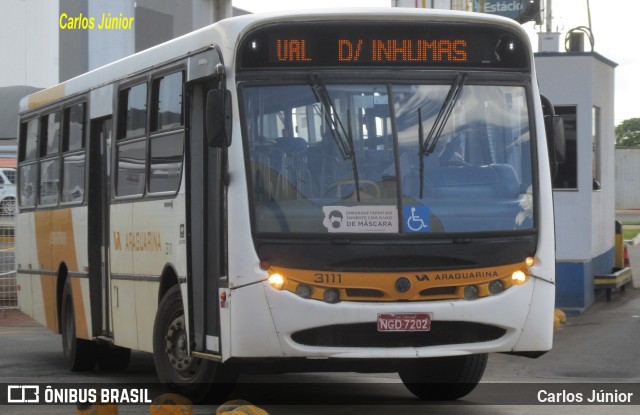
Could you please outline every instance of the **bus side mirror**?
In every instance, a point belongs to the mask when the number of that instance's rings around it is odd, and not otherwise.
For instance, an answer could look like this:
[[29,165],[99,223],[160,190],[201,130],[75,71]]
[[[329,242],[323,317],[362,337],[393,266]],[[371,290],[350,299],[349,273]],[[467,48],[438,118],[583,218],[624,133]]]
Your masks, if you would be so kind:
[[561,116],[554,115],[545,117],[545,128],[549,147],[554,149],[556,163],[564,163],[565,160],[566,146],[564,134],[564,124]]
[[209,90],[207,94],[205,113],[205,132],[208,144],[213,148],[225,148],[230,146],[232,138],[231,132],[232,128],[232,118],[231,95],[228,90]]
[[558,165],[565,162],[566,146],[564,132],[564,125],[562,117],[555,114],[554,108],[549,99],[541,94],[541,99],[544,118],[545,129],[552,179],[555,178],[558,170]]
[[565,147],[566,149],[564,134],[564,125],[563,120],[560,116],[552,115],[548,115],[544,117],[548,152],[552,179],[555,179],[558,171],[558,165],[563,163],[565,159]]

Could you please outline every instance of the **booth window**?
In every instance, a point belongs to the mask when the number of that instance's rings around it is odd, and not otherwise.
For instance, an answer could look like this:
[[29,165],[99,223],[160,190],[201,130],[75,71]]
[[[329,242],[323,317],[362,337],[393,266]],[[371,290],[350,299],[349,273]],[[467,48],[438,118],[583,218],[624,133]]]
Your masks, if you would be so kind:
[[564,122],[566,149],[565,159],[564,163],[559,164],[557,174],[553,184],[555,189],[562,189],[577,190],[578,186],[577,177],[577,107],[575,106],[554,106],[556,115],[561,116]]

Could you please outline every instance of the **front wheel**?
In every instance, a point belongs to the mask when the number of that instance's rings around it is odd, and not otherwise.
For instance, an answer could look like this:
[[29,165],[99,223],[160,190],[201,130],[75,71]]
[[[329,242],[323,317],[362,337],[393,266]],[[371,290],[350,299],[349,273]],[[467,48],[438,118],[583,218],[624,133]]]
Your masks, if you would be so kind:
[[412,393],[421,399],[431,401],[445,401],[458,399],[470,393],[480,381],[484,373],[488,358],[488,354],[471,355],[421,359],[409,362],[399,370],[400,379]]
[[88,340],[76,338],[75,315],[71,284],[69,280],[67,280],[64,287],[61,304],[61,329],[62,335],[63,351],[67,367],[73,371],[88,371],[93,370],[96,364],[96,356],[97,346],[95,342]]
[[223,365],[216,362],[193,357],[188,352],[188,334],[186,328],[183,303],[181,296],[180,287],[176,285],[165,294],[159,305],[154,325],[153,352],[157,374],[161,382],[177,392],[186,396],[195,402],[201,402],[207,398],[222,399],[231,392],[233,385],[233,380],[223,372]]

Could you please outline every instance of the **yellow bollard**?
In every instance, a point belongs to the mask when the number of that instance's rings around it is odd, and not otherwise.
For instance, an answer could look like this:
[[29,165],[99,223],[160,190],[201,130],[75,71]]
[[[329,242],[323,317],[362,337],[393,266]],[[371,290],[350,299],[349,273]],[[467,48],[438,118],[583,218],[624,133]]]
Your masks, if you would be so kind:
[[118,415],[118,404],[78,404],[77,407],[77,415]]
[[189,399],[181,395],[170,393],[161,395],[154,399],[150,407],[150,415],[193,415],[193,404]]
[[560,323],[566,324],[565,323],[567,322],[567,318],[565,313],[561,310],[559,309],[555,309],[554,314],[560,321]]
[[233,400],[225,403],[219,407],[216,411],[216,415],[269,415],[268,412],[261,408],[257,407],[246,401],[242,400]]
[[555,309],[554,312],[554,330],[558,330],[561,324],[566,324],[567,320],[566,315],[563,311],[559,309]]

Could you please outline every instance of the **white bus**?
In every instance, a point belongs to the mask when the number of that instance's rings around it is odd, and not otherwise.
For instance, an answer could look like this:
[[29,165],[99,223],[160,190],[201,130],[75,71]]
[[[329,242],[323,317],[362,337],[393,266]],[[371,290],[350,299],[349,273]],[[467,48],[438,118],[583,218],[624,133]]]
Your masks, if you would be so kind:
[[405,385],[421,399],[455,399],[469,393],[482,377],[489,353],[502,352],[535,357],[552,348],[555,258],[550,164],[555,164],[554,115],[544,115],[528,37],[517,23],[486,15],[428,10],[360,9],[356,10],[253,15],[231,18],[108,65],[24,98],[21,103],[17,235],[18,300],[23,311],[62,336],[65,359],[71,370],[126,369],[131,349],[153,353],[160,381],[198,400],[241,372],[314,370],[398,372]]

